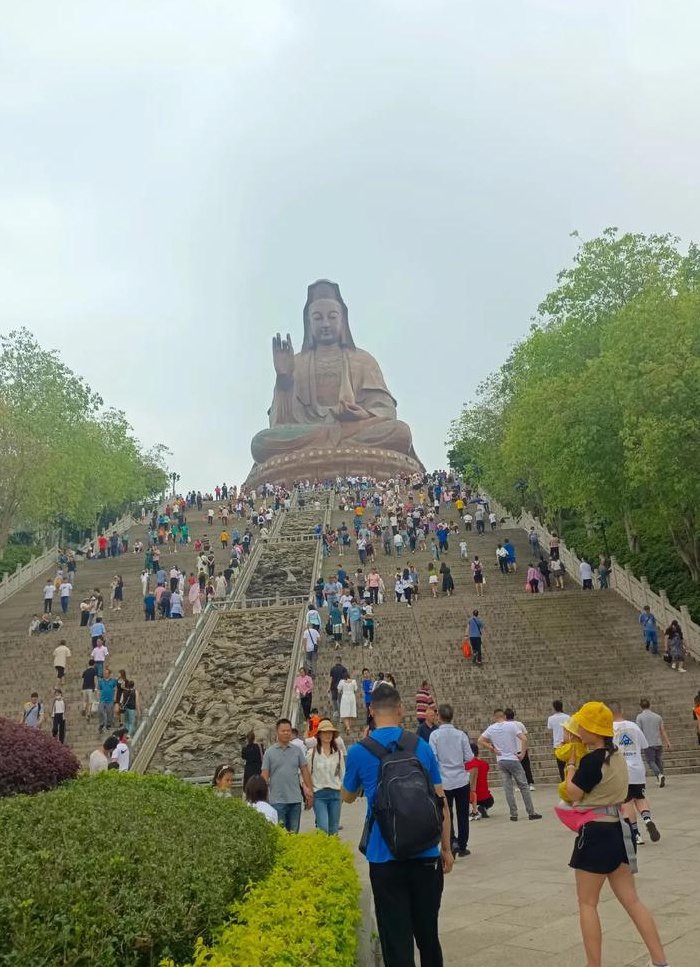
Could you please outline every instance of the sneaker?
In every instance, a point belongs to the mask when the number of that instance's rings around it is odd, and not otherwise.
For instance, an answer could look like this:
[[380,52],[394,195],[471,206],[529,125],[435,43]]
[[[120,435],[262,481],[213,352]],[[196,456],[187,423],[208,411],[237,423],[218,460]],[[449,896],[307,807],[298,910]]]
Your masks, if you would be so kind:
[[461,857],[465,857],[471,855],[471,851],[469,849],[465,848],[465,849],[457,851],[457,856]]
[[664,788],[666,780],[665,781],[665,776],[666,775],[662,774],[658,777],[660,788]]
[[531,791],[535,791],[535,786],[532,782],[529,786],[529,790]]
[[542,819],[542,815],[537,813],[534,813],[529,815],[529,820],[538,820]]
[[650,838],[652,842],[657,842],[661,839],[660,833],[657,828],[654,822],[650,819],[645,821],[645,824]]
[[510,821],[512,822],[516,822],[518,821],[518,817],[517,815],[515,816],[510,816]]
[[686,673],[687,671],[687,669],[683,668],[678,668],[679,673]]
[[636,838],[636,845],[644,845],[645,841],[641,833],[637,831]]

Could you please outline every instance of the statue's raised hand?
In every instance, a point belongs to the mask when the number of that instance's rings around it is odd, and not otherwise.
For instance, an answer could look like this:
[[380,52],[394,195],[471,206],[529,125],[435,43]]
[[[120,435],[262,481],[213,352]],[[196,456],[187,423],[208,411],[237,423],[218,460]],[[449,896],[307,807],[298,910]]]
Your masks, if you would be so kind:
[[280,377],[292,377],[294,370],[294,350],[289,332],[284,341],[278,332],[272,341],[273,351],[273,361],[276,373]]

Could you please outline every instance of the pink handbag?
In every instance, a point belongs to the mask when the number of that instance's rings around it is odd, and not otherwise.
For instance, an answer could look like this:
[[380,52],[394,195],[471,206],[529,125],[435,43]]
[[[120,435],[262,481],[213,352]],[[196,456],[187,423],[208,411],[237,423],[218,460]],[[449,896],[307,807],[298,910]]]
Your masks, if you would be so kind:
[[601,814],[591,809],[585,810],[581,810],[570,807],[560,806],[554,806],[555,813],[562,824],[577,834],[582,826],[598,817]]

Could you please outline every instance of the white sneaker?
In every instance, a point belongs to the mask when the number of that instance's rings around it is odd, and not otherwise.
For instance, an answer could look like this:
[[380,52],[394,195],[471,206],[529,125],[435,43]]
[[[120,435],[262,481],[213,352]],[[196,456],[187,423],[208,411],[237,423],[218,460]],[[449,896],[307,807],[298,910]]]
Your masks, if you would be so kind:
[[529,786],[529,790],[531,791],[535,791],[535,786],[534,784],[530,784]]
[[637,831],[636,838],[636,844],[639,845],[644,845],[645,841],[641,833]]

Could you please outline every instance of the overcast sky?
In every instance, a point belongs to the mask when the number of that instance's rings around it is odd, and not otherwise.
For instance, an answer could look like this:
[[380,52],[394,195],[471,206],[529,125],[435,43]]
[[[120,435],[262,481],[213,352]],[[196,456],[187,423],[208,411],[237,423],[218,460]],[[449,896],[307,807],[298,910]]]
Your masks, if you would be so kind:
[[687,0],[585,0],[503,0],[499,2],[404,0],[124,0],[120,3],[24,1],[5,5],[0,34],[0,331],[25,324],[113,405],[124,409],[144,444],[167,443],[184,486],[211,488],[216,481],[241,482],[250,468],[250,438],[266,425],[274,378],[270,340],[275,331],[290,332],[299,350],[306,285],[321,276],[340,282],[356,343],[376,356],[427,467],[442,465],[448,423],[527,329],[531,313],[573,254],[572,229],[590,237],[608,226],[697,237],[700,212],[700,78],[697,65],[700,6]]

